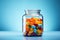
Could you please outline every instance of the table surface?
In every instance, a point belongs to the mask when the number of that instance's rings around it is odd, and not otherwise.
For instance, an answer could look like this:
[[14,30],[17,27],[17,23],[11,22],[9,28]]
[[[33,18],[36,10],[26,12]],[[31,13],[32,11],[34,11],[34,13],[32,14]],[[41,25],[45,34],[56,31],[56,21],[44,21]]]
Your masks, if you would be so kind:
[[0,40],[60,40],[60,31],[47,32],[43,32],[43,33],[42,37],[24,37],[22,33],[23,32],[11,32],[1,31],[0,34]]

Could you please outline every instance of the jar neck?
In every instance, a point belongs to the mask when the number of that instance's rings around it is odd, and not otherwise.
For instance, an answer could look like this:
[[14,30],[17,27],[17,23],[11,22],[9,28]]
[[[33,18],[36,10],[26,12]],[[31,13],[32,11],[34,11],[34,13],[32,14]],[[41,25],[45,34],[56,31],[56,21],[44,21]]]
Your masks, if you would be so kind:
[[40,10],[25,10],[25,14],[28,15],[40,15]]

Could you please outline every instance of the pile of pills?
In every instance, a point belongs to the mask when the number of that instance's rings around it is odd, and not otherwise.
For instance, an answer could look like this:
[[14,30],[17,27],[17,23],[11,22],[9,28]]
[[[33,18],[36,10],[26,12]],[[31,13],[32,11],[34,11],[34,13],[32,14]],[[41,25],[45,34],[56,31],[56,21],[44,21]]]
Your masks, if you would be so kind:
[[43,27],[42,23],[43,25],[43,20],[40,18],[26,18],[26,29],[24,35],[27,36],[38,36],[42,34],[43,30],[42,25]]

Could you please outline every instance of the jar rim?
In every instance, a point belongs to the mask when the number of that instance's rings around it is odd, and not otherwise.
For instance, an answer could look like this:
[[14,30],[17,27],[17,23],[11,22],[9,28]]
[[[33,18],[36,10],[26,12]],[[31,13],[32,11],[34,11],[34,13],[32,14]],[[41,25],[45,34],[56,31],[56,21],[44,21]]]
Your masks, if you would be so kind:
[[39,9],[35,9],[37,10],[31,9],[32,10],[29,9],[24,10],[27,11],[42,11]]

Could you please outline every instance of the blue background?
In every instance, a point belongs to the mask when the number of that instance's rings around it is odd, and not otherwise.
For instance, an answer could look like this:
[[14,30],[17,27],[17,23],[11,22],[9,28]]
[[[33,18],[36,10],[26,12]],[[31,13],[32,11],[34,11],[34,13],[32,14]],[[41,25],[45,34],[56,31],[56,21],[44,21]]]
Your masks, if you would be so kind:
[[40,9],[41,11],[42,16],[43,14],[44,20],[44,31],[60,31],[60,0],[0,0],[0,31],[17,31],[22,32],[22,16],[25,14],[24,10],[27,9]]

